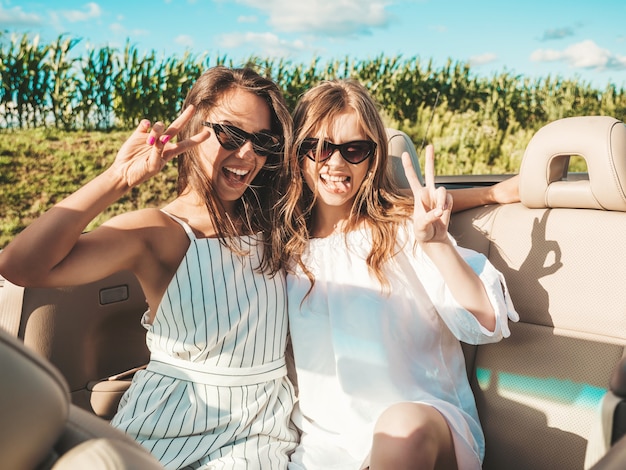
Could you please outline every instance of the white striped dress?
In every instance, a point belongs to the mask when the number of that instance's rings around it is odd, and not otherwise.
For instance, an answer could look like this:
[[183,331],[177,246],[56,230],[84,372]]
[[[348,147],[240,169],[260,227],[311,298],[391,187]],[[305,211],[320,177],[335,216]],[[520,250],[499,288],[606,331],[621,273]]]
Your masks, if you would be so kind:
[[297,434],[289,423],[294,401],[294,390],[287,377],[284,357],[288,327],[285,277],[282,272],[272,277],[257,272],[262,246],[256,237],[241,236],[242,248],[250,251],[250,256],[239,256],[214,238],[197,239],[187,223],[169,215],[183,226],[192,241],[160,303],[152,325],[148,325],[147,343],[152,355],[147,369],[136,373],[131,386],[122,399],[112,424],[133,437],[157,457],[166,468],[247,469],[284,469],[297,441]]

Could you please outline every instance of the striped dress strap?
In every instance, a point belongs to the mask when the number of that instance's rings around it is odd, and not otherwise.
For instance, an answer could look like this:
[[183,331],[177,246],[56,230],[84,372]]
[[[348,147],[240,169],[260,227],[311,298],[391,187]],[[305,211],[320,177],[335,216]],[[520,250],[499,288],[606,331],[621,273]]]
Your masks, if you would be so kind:
[[197,238],[196,237],[192,229],[187,222],[162,209],[161,208],[161,212],[162,212],[172,219],[180,224],[183,228],[187,234],[190,240],[194,240]]

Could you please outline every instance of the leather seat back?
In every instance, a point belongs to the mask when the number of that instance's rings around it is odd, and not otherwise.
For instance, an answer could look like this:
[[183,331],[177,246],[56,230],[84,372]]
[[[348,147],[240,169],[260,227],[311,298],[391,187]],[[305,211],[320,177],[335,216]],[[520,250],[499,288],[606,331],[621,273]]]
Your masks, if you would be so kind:
[[129,272],[119,272],[100,281],[82,285],[63,288],[19,288],[5,281],[4,286],[0,291],[3,307],[0,311],[0,325],[11,325],[14,332],[29,348],[48,360],[61,372],[69,387],[72,403],[109,420],[116,410],[118,401],[129,384],[129,380],[108,380],[125,372],[144,365],[148,362],[149,354],[145,340],[146,331],[141,325],[141,316],[147,308],[144,294],[135,276]]
[[0,370],[4,376],[0,392],[0,443],[1,467],[13,470],[53,469],[58,470],[106,469],[110,470],[137,469],[163,469],[158,461],[132,439],[91,413],[70,404],[69,390],[64,378],[54,366],[24,345],[20,340],[0,328]]
[[[626,274],[626,251],[623,244],[626,231],[626,126],[615,119],[606,117],[569,118],[549,124],[533,137],[524,156],[520,173],[521,203],[477,208],[453,215],[450,229],[460,245],[483,252],[505,277],[521,322],[511,325],[511,336],[497,344],[478,346],[471,377],[487,444],[484,469],[536,469],[565,470],[590,467],[611,446],[614,410],[620,399],[610,391],[609,384],[614,368],[626,353],[626,315],[623,285]],[[571,155],[582,156],[588,163],[589,181],[567,178],[567,161]]]
[[61,435],[69,412],[69,390],[62,376],[43,360],[24,348],[20,341],[0,330],[0,370],[2,374],[2,384],[0,391],[0,451],[3,467],[9,469],[31,469],[45,461],[54,444]]

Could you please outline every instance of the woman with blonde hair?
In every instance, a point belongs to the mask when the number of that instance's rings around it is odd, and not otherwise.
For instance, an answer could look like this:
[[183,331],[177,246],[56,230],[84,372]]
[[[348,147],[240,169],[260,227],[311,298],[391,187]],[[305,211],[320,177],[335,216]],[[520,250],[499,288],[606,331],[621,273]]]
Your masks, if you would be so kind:
[[407,154],[402,159],[413,195],[403,195],[394,185],[388,172],[386,134],[377,107],[365,88],[354,80],[326,81],[305,93],[294,112],[294,142],[290,152],[292,182],[283,201],[283,235],[290,264],[287,277],[290,327],[298,382],[298,402],[292,419],[301,432],[301,441],[291,459],[291,469],[396,469],[413,468],[480,469],[484,452],[484,439],[466,372],[460,341],[476,344],[494,342],[509,335],[508,319],[518,320],[501,274],[481,254],[458,247],[447,231],[453,200],[444,188],[434,188],[434,148],[427,146],[425,171],[426,187],[420,185]]

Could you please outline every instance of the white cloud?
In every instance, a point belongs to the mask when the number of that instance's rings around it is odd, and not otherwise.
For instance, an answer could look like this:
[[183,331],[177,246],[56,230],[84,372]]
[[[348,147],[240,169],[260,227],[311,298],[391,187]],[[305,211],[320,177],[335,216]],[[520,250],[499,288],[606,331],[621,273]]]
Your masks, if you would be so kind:
[[262,11],[269,16],[268,24],[280,32],[295,32],[303,34],[323,34],[334,37],[351,36],[358,34],[370,34],[371,30],[376,28],[385,27],[390,23],[390,17],[385,8],[389,5],[389,1],[381,0],[336,0],[332,2],[325,0],[311,0],[300,2],[292,0],[239,0],[239,2]]
[[249,16],[242,16],[238,17],[237,22],[240,23],[255,23],[259,20],[258,19],[256,16],[252,15],[247,15]]
[[97,3],[91,2],[85,5],[87,11],[72,10],[62,11],[61,14],[65,19],[72,23],[85,21],[96,18],[100,17],[102,13],[100,6]]
[[220,47],[228,48],[251,47],[254,49],[256,55],[265,56],[282,57],[286,57],[305,49],[304,43],[298,40],[290,42],[281,39],[276,35],[272,33],[257,33],[250,32],[246,33],[233,33],[221,35],[218,40]]
[[547,49],[538,49],[531,54],[530,59],[536,62],[564,62],[573,68],[592,69],[601,71],[610,69],[621,70],[626,69],[626,57],[611,53],[608,49],[601,48],[593,40],[587,40],[574,44],[563,50]]
[[4,26],[40,26],[43,22],[43,18],[34,13],[26,13],[19,6],[9,9],[4,9],[0,3],[0,23]]
[[135,37],[140,36],[149,36],[150,32],[142,29],[138,29],[128,30],[125,26],[120,23],[110,23],[109,28],[114,35],[119,36],[131,36]]
[[121,23],[113,23],[109,25],[109,30],[116,35],[122,35],[126,33],[126,31],[124,27]]
[[493,53],[485,53],[483,54],[470,57],[469,62],[470,66],[478,66],[483,65],[497,61],[497,55]]
[[142,36],[146,36],[146,37],[151,35],[151,32],[148,30],[142,29],[136,28],[138,29],[134,29],[130,30],[130,34],[135,37]]
[[177,36],[174,40],[175,43],[182,46],[190,48],[194,46],[194,41],[193,39],[190,35],[184,34]]

